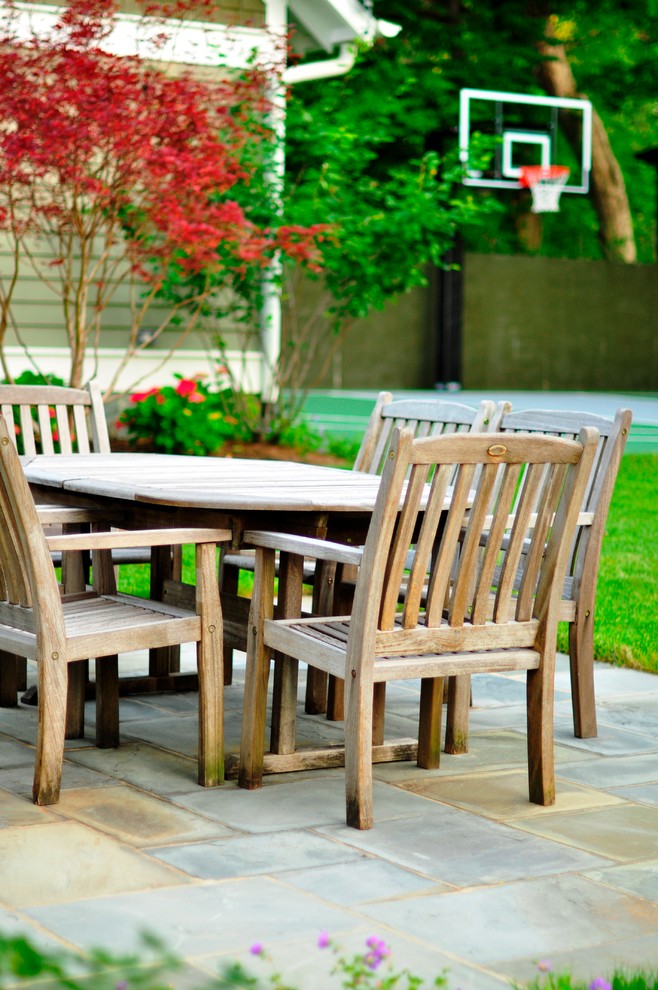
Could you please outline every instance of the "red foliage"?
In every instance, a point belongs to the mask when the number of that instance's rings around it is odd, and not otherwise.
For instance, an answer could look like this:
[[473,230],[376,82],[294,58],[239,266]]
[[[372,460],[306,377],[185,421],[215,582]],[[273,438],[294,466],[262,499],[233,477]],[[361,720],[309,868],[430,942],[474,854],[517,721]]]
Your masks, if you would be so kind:
[[[252,107],[264,108],[265,77],[256,68],[240,78],[195,79],[191,74],[168,75],[136,57],[117,57],[104,52],[99,44],[111,28],[115,10],[114,0],[73,0],[62,14],[53,38],[19,43],[14,37],[0,38],[0,227],[20,236],[24,231],[70,233],[80,239],[102,234],[126,244],[133,269],[156,284],[171,263],[191,274],[253,264],[264,264],[279,247],[293,257],[314,260],[314,245],[322,228],[267,231],[254,226],[230,195],[237,183],[248,182],[254,155],[243,155],[246,145],[259,137],[258,130],[245,124]],[[203,6],[206,0],[173,0],[157,10],[179,15]]]

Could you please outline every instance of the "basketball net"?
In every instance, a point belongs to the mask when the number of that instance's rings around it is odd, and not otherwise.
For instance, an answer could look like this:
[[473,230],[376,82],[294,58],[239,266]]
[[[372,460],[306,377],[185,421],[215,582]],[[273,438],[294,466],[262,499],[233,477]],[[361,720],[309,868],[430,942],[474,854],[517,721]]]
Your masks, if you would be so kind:
[[559,203],[561,194],[570,174],[570,169],[565,166],[554,165],[548,166],[536,166],[521,166],[519,181],[522,187],[530,189],[533,200],[531,209],[533,213],[554,212],[559,211]]

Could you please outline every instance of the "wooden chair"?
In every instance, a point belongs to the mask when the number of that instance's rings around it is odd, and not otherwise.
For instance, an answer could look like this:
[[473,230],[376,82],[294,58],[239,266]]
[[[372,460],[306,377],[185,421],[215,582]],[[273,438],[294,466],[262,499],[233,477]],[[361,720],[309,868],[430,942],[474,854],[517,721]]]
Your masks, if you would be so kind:
[[[391,392],[381,392],[372,411],[353,469],[381,475],[385,465],[394,429],[410,429],[416,438],[471,432],[490,432],[496,428],[497,405],[492,400],[482,400],[478,407],[443,399],[429,399],[409,398],[394,400]],[[335,564],[319,563],[317,569],[322,580],[319,584],[319,593],[314,596],[313,610],[315,614],[325,614],[330,610],[342,615],[350,610],[356,575],[354,568],[342,567],[338,572]],[[306,711],[317,715],[326,711],[329,720],[342,720],[344,716],[343,682],[312,668],[307,676]]]
[[[14,428],[9,434],[22,455],[64,453],[110,453],[110,442],[100,389],[95,383],[90,383],[86,389],[74,389],[60,386],[0,385],[0,412]],[[0,707],[16,706],[18,692],[26,688],[25,663],[12,655],[0,654]],[[86,582],[82,557],[77,554],[71,555],[64,561],[63,583],[69,591],[81,590]],[[56,518],[51,514],[48,526],[74,530],[89,522],[91,517],[83,512],[63,509]],[[55,563],[62,563],[60,554],[55,554]]]
[[[111,453],[111,446],[101,391],[97,383],[91,382],[83,389],[44,385],[0,385],[0,412],[14,428],[11,437],[22,455]],[[39,508],[42,520],[51,532],[73,532],[86,529],[100,518],[98,511],[82,507],[54,510],[42,504]],[[25,662],[16,657],[0,653],[0,707],[16,706],[18,692],[26,689]],[[77,670],[71,668],[69,682],[70,698],[66,738],[76,738],[83,734],[85,684],[87,680],[87,664],[81,664]],[[53,562],[62,565],[62,586],[67,593],[83,591],[89,582],[89,554],[63,554],[53,550]],[[134,545],[112,552],[112,561],[115,566],[151,562],[150,548]],[[180,551],[177,547],[174,569],[176,576],[180,576]],[[166,547],[155,552],[160,563],[166,558]],[[111,521],[104,517],[103,522],[107,526]],[[159,574],[154,582],[154,588],[158,583]]]
[[[0,649],[38,662],[38,704],[39,708],[33,795],[36,804],[55,804],[59,797],[65,737],[68,671],[71,664],[89,657],[96,657],[97,744],[103,747],[118,745],[118,654],[124,651],[196,641],[199,678],[199,782],[207,787],[223,781],[223,721],[222,618],[216,576],[216,543],[230,540],[231,532],[221,529],[197,529],[97,532],[46,537],[13,442],[13,428],[0,416],[0,630]],[[113,567],[106,565],[108,551],[115,547],[170,545],[195,542],[197,555],[196,612],[191,612],[171,605],[116,593]],[[61,597],[50,551],[75,552],[88,547],[94,556],[95,589]]]
[[[262,783],[268,672],[272,653],[306,663],[344,679],[347,688],[345,738],[347,824],[360,829],[372,827],[373,738],[379,732],[373,718],[373,692],[388,680],[421,678],[418,766],[432,768],[439,766],[443,678],[478,671],[527,670],[529,795],[532,802],[547,805],[554,802],[553,731],[553,686],[556,636],[560,597],[578,517],[597,443],[596,429],[582,430],[578,442],[551,437],[496,434],[413,439],[412,430],[394,433],[364,550],[281,534],[247,532],[244,538],[257,548],[239,775],[239,786],[253,789]],[[297,574],[302,555],[334,559],[359,568],[352,615],[273,619],[275,549]],[[491,594],[492,578],[504,540],[507,554],[495,596]],[[283,697],[277,717],[294,722],[294,697]],[[409,545],[415,546],[410,573],[406,573]],[[402,585],[404,589],[402,610],[398,605]],[[448,500],[448,485],[454,477],[453,489]]]
[[[377,396],[352,470],[381,475],[394,428],[410,428],[416,437],[485,431],[491,428],[496,406],[491,400],[483,400],[477,408],[449,400],[413,398],[394,400],[392,392],[383,391]],[[306,584],[313,587],[313,614],[326,614],[332,610],[342,611],[347,608],[345,590],[351,595],[349,573],[343,572],[344,583],[336,581],[336,568],[334,562],[323,561],[317,564],[308,562],[304,572]],[[327,718],[341,721],[344,712],[341,685],[321,671],[311,670],[307,679],[306,712],[313,714],[327,713]],[[237,594],[240,569],[254,571],[254,553],[244,552],[240,554],[224,554],[220,566],[220,586],[225,593]],[[245,640],[226,640],[224,654],[229,655],[233,648],[245,649]]]
[[540,410],[512,411],[510,403],[503,403],[498,406],[495,416],[499,421],[501,432],[539,433],[575,439],[583,427],[593,427],[599,431],[599,441],[583,501],[563,589],[559,620],[569,623],[569,645],[574,735],[580,738],[596,737],[597,731],[594,680],[594,630],[596,590],[601,550],[610,504],[619,468],[632,422],[632,410],[619,408],[613,419],[578,411]]

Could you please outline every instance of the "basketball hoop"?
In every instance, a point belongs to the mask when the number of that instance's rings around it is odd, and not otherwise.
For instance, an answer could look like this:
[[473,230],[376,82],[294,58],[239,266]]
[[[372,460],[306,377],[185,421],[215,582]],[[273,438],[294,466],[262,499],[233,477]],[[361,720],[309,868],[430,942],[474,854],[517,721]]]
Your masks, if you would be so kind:
[[559,211],[559,199],[569,177],[570,171],[569,167],[556,165],[544,166],[538,165],[536,166],[521,166],[519,182],[525,188],[529,188],[533,197],[532,212],[538,213]]

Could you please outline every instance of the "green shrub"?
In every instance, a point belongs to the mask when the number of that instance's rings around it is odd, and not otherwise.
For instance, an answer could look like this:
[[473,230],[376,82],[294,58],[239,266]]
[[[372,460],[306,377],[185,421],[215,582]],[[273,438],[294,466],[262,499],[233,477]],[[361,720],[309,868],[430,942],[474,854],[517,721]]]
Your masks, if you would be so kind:
[[146,444],[153,451],[170,454],[207,455],[216,454],[228,439],[251,442],[253,435],[240,412],[246,397],[241,394],[239,401],[231,390],[214,390],[200,378],[187,378],[177,375],[176,386],[165,386],[131,394],[129,406],[122,411],[117,422],[117,427],[124,430],[130,440],[137,444]]
[[13,380],[16,385],[41,385],[64,386],[65,382],[62,378],[50,373],[44,374],[26,370]]

